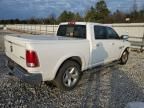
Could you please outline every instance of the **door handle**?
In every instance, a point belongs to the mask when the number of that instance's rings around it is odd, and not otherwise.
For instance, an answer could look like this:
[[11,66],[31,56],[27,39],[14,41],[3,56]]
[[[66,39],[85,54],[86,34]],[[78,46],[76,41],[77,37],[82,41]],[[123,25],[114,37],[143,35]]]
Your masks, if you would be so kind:
[[123,49],[124,47],[125,46],[120,46],[119,49]]

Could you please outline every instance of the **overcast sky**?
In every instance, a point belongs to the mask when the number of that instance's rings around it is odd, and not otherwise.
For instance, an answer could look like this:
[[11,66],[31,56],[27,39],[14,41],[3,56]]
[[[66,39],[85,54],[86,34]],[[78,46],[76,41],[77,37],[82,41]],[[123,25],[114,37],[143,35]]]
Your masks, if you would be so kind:
[[[53,15],[58,16],[62,11],[67,10],[75,12],[79,12],[83,15],[88,8],[93,5],[95,5],[95,3],[99,0],[0,0],[0,19],[6,19],[17,18],[24,19],[34,17],[46,17],[49,15]],[[117,9],[124,11],[130,11],[131,7],[132,9],[133,1],[135,0],[105,0],[107,3],[108,8],[113,12]],[[136,0],[138,8],[142,8],[143,5],[144,7],[144,0]]]

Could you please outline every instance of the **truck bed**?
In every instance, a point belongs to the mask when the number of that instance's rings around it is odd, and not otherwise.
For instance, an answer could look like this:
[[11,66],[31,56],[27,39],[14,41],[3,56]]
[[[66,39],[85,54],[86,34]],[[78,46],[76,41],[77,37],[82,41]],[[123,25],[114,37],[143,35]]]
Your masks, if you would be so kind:
[[[89,53],[90,49],[89,41],[85,39],[81,39],[65,37],[57,36],[50,36],[40,35],[42,36],[36,35],[29,36],[27,35],[18,35],[14,34],[16,35],[6,35],[5,38],[5,46],[6,50],[5,51],[7,56],[12,60],[29,72],[31,73],[35,73],[40,72],[38,73],[43,73],[43,81],[47,80],[51,80],[54,78],[56,70],[63,61],[63,60],[72,56],[78,56],[85,59],[83,59],[83,60],[84,63],[82,67],[84,69],[83,67],[88,68],[85,66],[88,66],[88,62],[84,62],[85,61],[89,61]],[[26,62],[26,51],[28,50],[35,51],[37,54],[39,59],[40,65],[40,67],[32,68],[27,67]]]
[[79,38],[67,37],[60,36],[50,35],[24,35],[16,34],[12,34],[10,35],[6,35],[8,36],[12,36],[20,40],[34,41],[41,41],[54,40],[81,40]]

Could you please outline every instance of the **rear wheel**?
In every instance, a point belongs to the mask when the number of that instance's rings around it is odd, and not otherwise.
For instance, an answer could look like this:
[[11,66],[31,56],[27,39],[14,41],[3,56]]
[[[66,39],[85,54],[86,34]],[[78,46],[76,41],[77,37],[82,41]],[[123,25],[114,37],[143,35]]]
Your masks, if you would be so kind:
[[129,54],[127,50],[125,50],[122,55],[120,59],[120,64],[124,65],[125,64],[127,63]]
[[66,61],[61,67],[59,70],[57,75],[54,81],[57,87],[63,90],[70,90],[74,88],[77,84],[79,81],[81,76],[80,67],[80,66],[77,62],[73,61]]

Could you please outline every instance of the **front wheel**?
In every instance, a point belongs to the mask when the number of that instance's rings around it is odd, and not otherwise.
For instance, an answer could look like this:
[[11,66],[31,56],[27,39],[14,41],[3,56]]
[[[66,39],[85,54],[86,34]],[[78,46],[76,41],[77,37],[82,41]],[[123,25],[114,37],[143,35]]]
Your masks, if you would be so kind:
[[126,49],[122,54],[121,58],[120,59],[120,64],[124,65],[125,64],[126,64],[128,60],[129,53]]
[[70,90],[74,88],[76,86],[80,79],[81,75],[80,65],[76,62],[74,61],[66,61],[60,68],[56,77],[54,81],[57,87],[63,90]]

